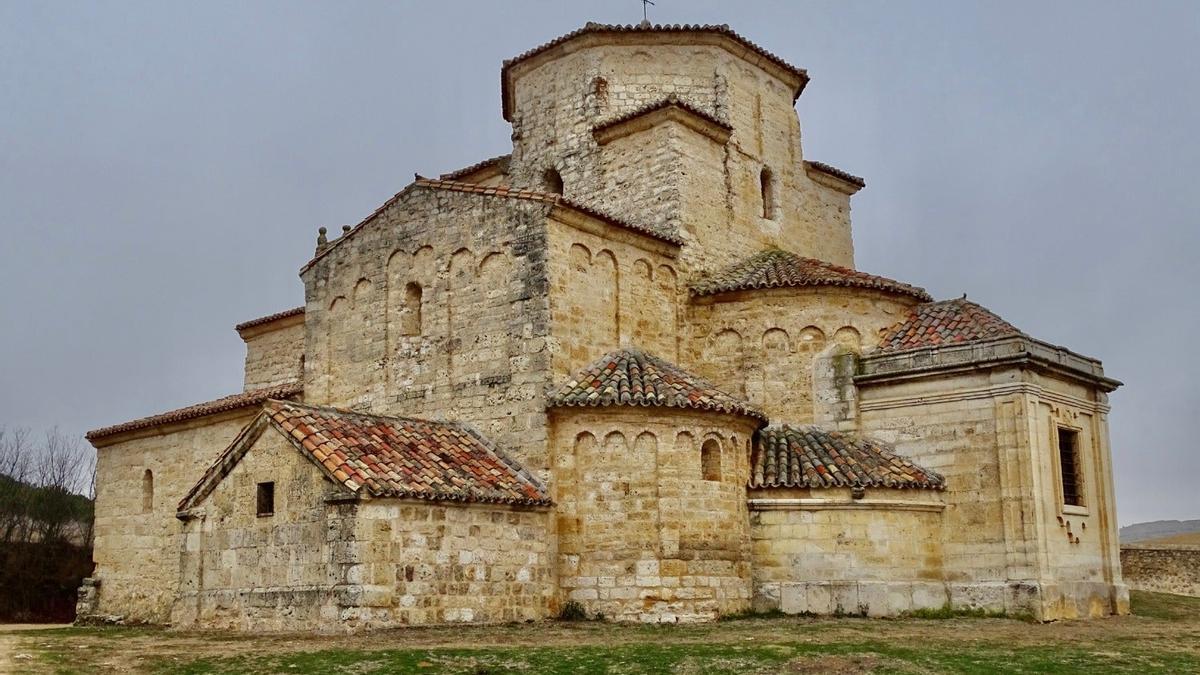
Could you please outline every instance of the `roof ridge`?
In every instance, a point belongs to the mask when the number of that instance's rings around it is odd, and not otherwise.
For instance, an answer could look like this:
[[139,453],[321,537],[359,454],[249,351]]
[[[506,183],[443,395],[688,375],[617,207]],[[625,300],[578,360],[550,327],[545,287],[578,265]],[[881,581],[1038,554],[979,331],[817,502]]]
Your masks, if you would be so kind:
[[743,259],[711,273],[689,285],[689,294],[695,296],[715,295],[732,291],[811,286],[832,286],[865,288],[912,297],[923,302],[932,300],[931,296],[922,288],[820,259],[804,256],[792,251],[773,246],[761,250]]
[[652,112],[670,107],[677,107],[720,127],[731,131],[733,128],[731,124],[704,110],[698,105],[673,92],[661,98],[627,112],[616,115],[609,119],[598,122],[592,128],[593,133],[601,131],[624,123]]

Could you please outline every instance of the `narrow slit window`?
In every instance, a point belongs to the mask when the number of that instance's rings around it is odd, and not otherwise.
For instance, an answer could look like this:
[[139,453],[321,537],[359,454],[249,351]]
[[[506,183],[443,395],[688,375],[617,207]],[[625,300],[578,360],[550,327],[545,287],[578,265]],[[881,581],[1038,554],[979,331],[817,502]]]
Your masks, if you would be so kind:
[[709,439],[702,444],[701,453],[701,466],[703,479],[709,481],[721,481],[721,450],[719,442],[714,439]]
[[270,516],[274,514],[275,502],[274,504],[275,491],[273,482],[257,483],[257,493],[256,497],[257,505],[257,516]]
[[421,323],[422,303],[423,290],[419,283],[411,282],[406,285],[402,322],[402,334],[410,336],[420,335],[422,331]]
[[774,181],[772,172],[769,167],[763,167],[760,176],[760,190],[762,205],[762,217],[765,219],[774,219],[775,215],[774,200]]
[[152,471],[149,469],[145,469],[142,479],[142,509],[144,513],[148,513],[153,510],[154,492],[154,480]]
[[1081,475],[1079,444],[1079,433],[1075,430],[1059,427],[1058,432],[1058,445],[1063,501],[1064,505],[1075,506],[1083,506],[1083,489]]

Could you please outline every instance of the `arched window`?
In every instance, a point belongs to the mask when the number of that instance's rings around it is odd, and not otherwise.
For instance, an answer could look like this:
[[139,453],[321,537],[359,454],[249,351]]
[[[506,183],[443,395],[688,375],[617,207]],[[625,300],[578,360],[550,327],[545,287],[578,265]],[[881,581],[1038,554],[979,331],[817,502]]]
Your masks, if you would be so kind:
[[563,180],[560,174],[557,170],[552,168],[546,170],[544,174],[544,183],[546,192],[554,194],[563,194],[564,188]]
[[405,288],[404,305],[402,311],[401,331],[403,335],[421,335],[422,286],[415,282],[409,282]]
[[769,167],[763,167],[760,174],[760,190],[762,205],[762,217],[765,219],[774,219],[775,215],[774,194],[774,181],[772,172]]
[[715,439],[709,439],[704,442],[701,449],[701,466],[703,479],[710,481],[721,481],[721,449],[719,441]]
[[142,509],[144,513],[150,513],[153,509],[154,490],[153,479],[153,475],[151,469],[145,469],[142,479]]

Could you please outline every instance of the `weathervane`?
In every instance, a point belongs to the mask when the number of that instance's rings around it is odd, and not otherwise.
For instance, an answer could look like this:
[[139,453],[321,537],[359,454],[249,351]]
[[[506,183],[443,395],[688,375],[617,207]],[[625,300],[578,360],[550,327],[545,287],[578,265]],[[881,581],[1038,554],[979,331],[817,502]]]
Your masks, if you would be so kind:
[[655,3],[651,0],[641,0],[643,5],[643,24],[649,24],[648,17],[648,6],[655,5]]

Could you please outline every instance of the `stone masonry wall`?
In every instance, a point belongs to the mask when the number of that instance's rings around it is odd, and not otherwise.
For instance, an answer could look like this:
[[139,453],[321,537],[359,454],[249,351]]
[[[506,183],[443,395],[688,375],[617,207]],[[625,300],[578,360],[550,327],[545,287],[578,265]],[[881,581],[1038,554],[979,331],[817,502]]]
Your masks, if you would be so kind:
[[856,500],[847,488],[818,490],[794,489],[755,490],[750,492],[755,604],[758,609],[777,608],[789,613],[894,615],[920,608],[941,608],[948,598],[943,580],[941,531],[942,499],[938,491],[870,489]]
[[299,381],[302,375],[305,337],[303,317],[297,316],[271,325],[269,330],[247,331],[243,336],[247,350],[245,365],[244,389],[248,391]]
[[774,422],[802,424],[814,423],[813,368],[815,359],[835,343],[856,352],[876,344],[878,332],[902,319],[915,300],[865,290],[805,287],[734,293],[693,301],[686,310],[686,364],[730,393],[741,396],[765,410]]
[[620,232],[590,232],[551,220],[548,257],[553,354],[553,376],[555,385],[606,353],[627,345],[636,345],[672,362],[678,359],[678,305],[682,292],[676,269],[675,248],[647,238]]
[[1107,455],[1106,422],[1079,419],[1086,459],[1082,474],[1096,505],[1089,509],[1062,507],[1050,432],[1052,421],[1093,407],[1082,398],[1072,397],[1028,371],[1008,369],[870,384],[859,390],[862,432],[894,443],[898,452],[946,477],[946,507],[942,532],[945,574],[952,604],[1031,612],[1045,620],[1127,611],[1127,596],[1110,549],[1112,537],[1111,472],[1098,458]]
[[97,452],[94,558],[96,566],[92,577],[100,580],[96,611],[102,615],[120,615],[131,621],[163,623],[168,620],[178,584],[179,570],[177,505],[202,474],[258,410],[250,409],[193,420],[188,423],[131,433],[102,443]]
[[1200,597],[1200,548],[1132,545],[1125,545],[1120,548],[1121,569],[1124,579],[1131,589]]
[[[633,221],[668,222],[689,231],[706,245],[689,250],[691,272],[708,271],[720,261],[744,253],[746,241],[758,242],[757,249],[772,244],[814,257],[853,267],[848,196],[811,181],[804,169],[799,125],[788,84],[716,46],[670,44],[668,40],[646,35],[647,45],[611,44],[584,47],[537,66],[521,67],[514,84],[512,185],[544,190],[546,169],[560,173],[566,194]],[[693,132],[673,131],[673,151],[665,150],[661,133],[648,134],[654,144],[642,146],[641,157],[613,158],[623,151],[602,152],[591,132],[594,126],[658,101],[672,94],[732,125],[734,132],[725,148]],[[619,163],[630,166],[640,161],[655,167],[630,172],[629,182],[642,175],[662,182],[662,187],[638,187],[621,191],[607,189],[604,167]],[[774,182],[774,216],[764,219],[759,174],[768,167]],[[664,151],[680,157],[673,171],[658,175]],[[646,199],[662,189],[680,190],[681,199]],[[721,232],[732,236],[714,237],[699,233]]]
[[302,273],[306,290],[306,400],[313,403],[346,407],[377,413],[465,420],[536,472],[546,468],[544,395],[549,371],[546,247],[546,204],[414,187],[386,206],[371,221]]
[[[326,503],[326,499],[339,493],[338,487],[273,429],[268,429],[201,505],[204,516],[186,521],[179,542],[180,577],[179,596],[172,613],[172,624],[178,627],[255,631],[335,629],[343,607],[354,602],[354,593],[346,586],[346,571],[350,566],[343,556],[347,530],[353,522],[353,507]],[[257,510],[257,485],[269,482],[274,484],[274,509],[271,515],[260,515]]]
[[[558,575],[564,601],[577,601],[590,612],[623,621],[666,622],[706,620],[748,608],[751,568],[745,486],[749,476],[749,440],[758,422],[745,418],[661,408],[566,408],[553,411],[554,496],[557,507]],[[706,479],[702,459],[707,443],[710,456],[710,479]]]
[[494,623],[545,619],[555,611],[553,547],[550,537],[550,513],[546,510],[463,504],[435,504],[396,500],[376,500],[361,505],[355,530],[359,562],[348,570],[350,580],[362,586],[361,604],[343,616],[364,627],[375,627],[465,622]]

